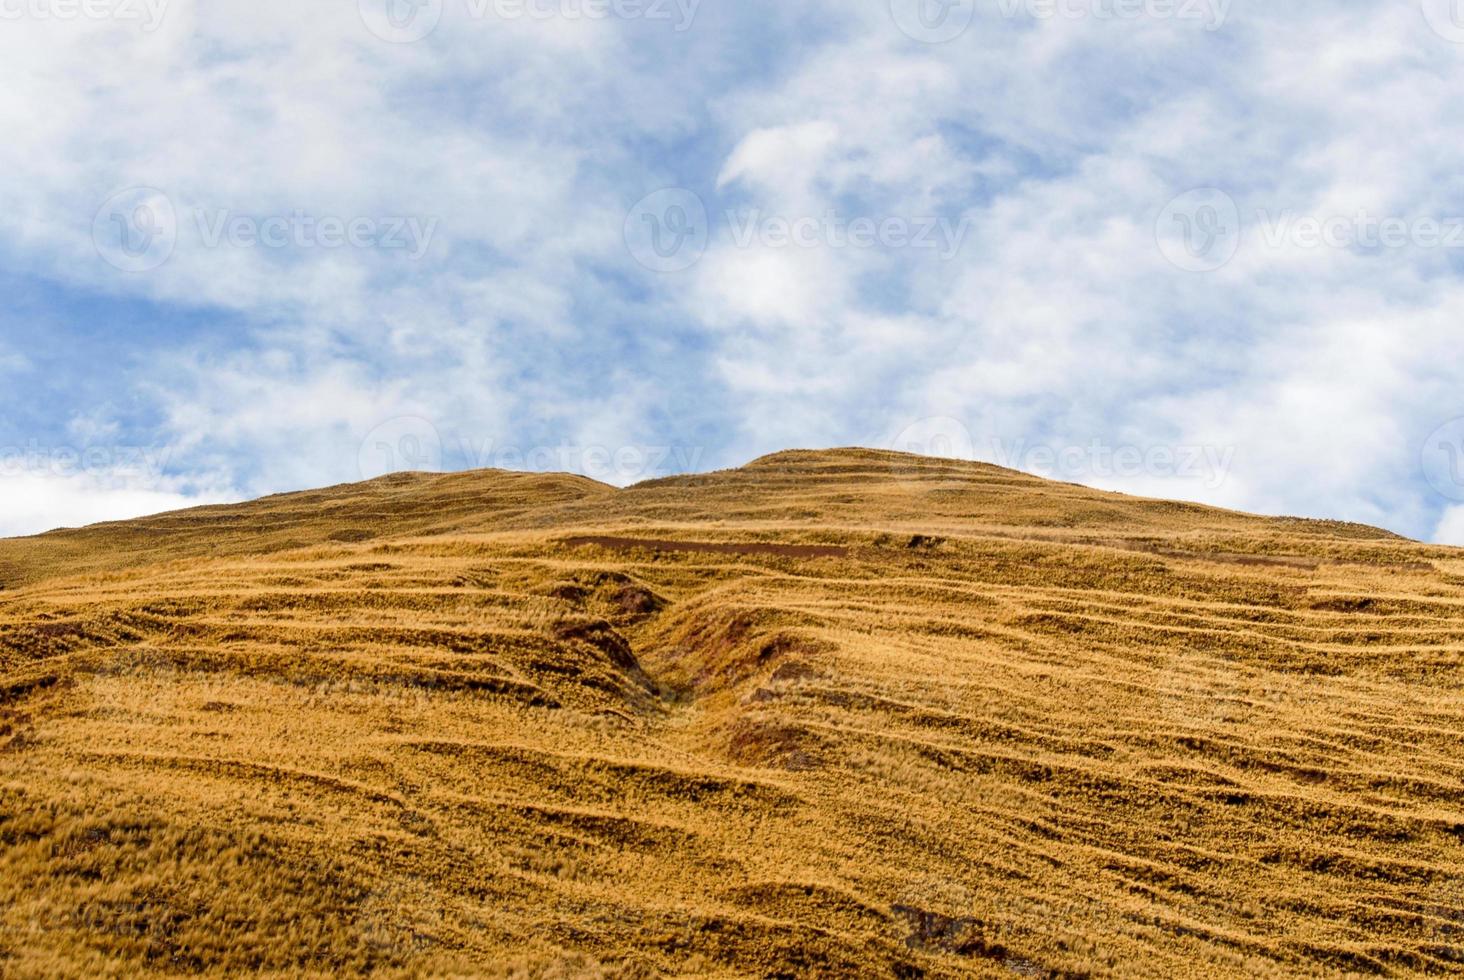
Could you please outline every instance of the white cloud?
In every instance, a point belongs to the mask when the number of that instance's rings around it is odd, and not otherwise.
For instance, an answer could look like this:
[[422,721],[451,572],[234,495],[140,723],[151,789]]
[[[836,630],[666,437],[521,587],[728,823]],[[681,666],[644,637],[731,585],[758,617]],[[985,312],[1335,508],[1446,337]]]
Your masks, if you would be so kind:
[[[1415,445],[1452,414],[1451,395],[1464,380],[1464,363],[1448,356],[1461,298],[1448,250],[1409,248],[1377,252],[1267,244],[1255,216],[1260,209],[1324,218],[1370,209],[1374,215],[1464,217],[1464,202],[1448,175],[1464,163],[1464,149],[1437,143],[1462,114],[1446,93],[1464,81],[1464,67],[1412,12],[1385,8],[1305,13],[1249,7],[1235,11],[1220,38],[1184,24],[978,24],[986,32],[912,57],[908,46],[872,27],[822,52],[781,87],[740,96],[728,117],[745,130],[723,173],[751,173],[765,160],[768,178],[747,184],[768,202],[807,192],[815,210],[856,185],[887,209],[956,197],[967,202],[977,230],[959,262],[908,262],[906,309],[936,314],[903,322],[902,358],[880,372],[844,330],[829,344],[810,344],[807,331],[779,329],[816,306],[819,324],[854,325],[881,311],[863,283],[886,269],[857,254],[825,257],[833,282],[732,272],[761,261],[712,253],[700,275],[723,288],[688,295],[689,311],[742,318],[746,332],[722,341],[724,378],[732,392],[753,400],[794,371],[820,371],[841,387],[779,385],[785,416],[840,414],[854,426],[871,396],[907,420],[954,414],[981,436],[1083,446],[1094,438],[1146,447],[1202,446],[1235,453],[1227,478],[1198,495],[1234,507],[1354,518],[1423,532],[1439,503],[1422,486]],[[1154,242],[1154,220],[1171,196],[1216,183],[1238,200],[1247,229],[1239,256],[1220,272],[1196,275],[1169,266]],[[745,441],[770,450],[787,430],[753,412]],[[810,116],[839,138],[817,143],[817,154],[790,152],[808,142],[768,135],[806,132]],[[1196,496],[1182,481],[1145,478],[1143,492]],[[1292,42],[1323,51],[1321,66],[1296,61]],[[869,441],[890,426],[875,416],[857,441]],[[960,130],[978,135],[980,149],[950,142]],[[911,147],[924,147],[926,164],[911,166]]]
[[1464,546],[1464,505],[1456,505],[1447,509],[1440,520],[1432,538],[1435,543],[1456,546]]
[[0,374],[18,374],[31,370],[33,366],[28,358],[19,352],[9,351],[0,346]]
[[796,184],[800,176],[806,178],[820,169],[825,155],[838,139],[838,127],[824,120],[807,123],[755,130],[747,135],[732,152],[717,179],[719,188],[741,179],[765,188],[778,188]]
[[[985,8],[969,32],[946,45],[919,45],[895,29],[886,4],[705,5],[690,30],[615,21],[484,22],[452,2],[429,40],[385,45],[368,32],[353,5],[175,3],[157,32],[105,22],[8,23],[0,47],[11,84],[0,90],[0,162],[13,189],[0,213],[0,253],[71,288],[238,317],[232,335],[179,335],[174,353],[132,370],[128,383],[179,475],[248,494],[356,478],[360,439],[393,417],[431,419],[447,444],[534,444],[553,437],[610,446],[666,443],[694,428],[715,465],[794,445],[871,443],[931,415],[962,418],[981,448],[1000,440],[1058,445],[1206,446],[1235,453],[1225,481],[1200,488],[1148,472],[1127,485],[1245,508],[1347,517],[1427,534],[1444,506],[1420,478],[1416,444],[1443,420],[1462,414],[1457,249],[1354,250],[1269,244],[1257,211],[1323,218],[1363,210],[1406,218],[1460,216],[1464,64],[1411,7],[1235,5],[1220,31],[1187,21],[996,18]],[[424,260],[368,249],[275,250],[200,244],[198,212],[436,220]],[[954,256],[908,247],[738,246],[724,210],[778,217],[939,217],[971,228]],[[679,276],[642,277],[621,241],[624,208],[654,189],[681,184],[706,194],[717,231],[701,263]],[[1155,243],[1154,221],[1171,197],[1201,185],[1227,189],[1246,221],[1238,255],[1221,271],[1195,275],[1169,266]],[[98,206],[132,184],[161,188],[180,215],[179,243],[166,265],[124,275],[99,259],[90,236]],[[66,409],[78,438],[128,439],[114,392]],[[28,362],[0,341],[0,371],[23,372]],[[52,513],[69,515],[84,486],[68,484]]]
[[133,468],[58,473],[53,471],[16,472],[8,468],[0,477],[0,496],[5,502],[0,511],[0,537],[30,535],[65,527],[79,527],[100,522],[144,516],[203,504],[230,502],[239,498],[224,490],[184,488],[176,480],[144,478]]

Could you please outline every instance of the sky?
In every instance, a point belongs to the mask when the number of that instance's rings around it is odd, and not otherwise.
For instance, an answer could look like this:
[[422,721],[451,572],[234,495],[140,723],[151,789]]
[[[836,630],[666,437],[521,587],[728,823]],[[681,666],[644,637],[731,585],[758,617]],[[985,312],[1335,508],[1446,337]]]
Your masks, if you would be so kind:
[[0,0],[0,536],[371,478],[393,470],[492,467],[579,472],[614,484],[738,465],[773,450],[861,445],[981,460],[1108,489],[1270,513],[1355,520],[1436,542],[1464,545],[1464,5],[1454,0],[1341,0],[1325,4],[1213,0]]

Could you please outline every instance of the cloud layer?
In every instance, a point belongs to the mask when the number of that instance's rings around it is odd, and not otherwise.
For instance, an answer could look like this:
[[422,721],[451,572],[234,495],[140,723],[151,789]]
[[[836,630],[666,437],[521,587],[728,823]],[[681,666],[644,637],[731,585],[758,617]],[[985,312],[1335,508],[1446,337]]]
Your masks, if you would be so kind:
[[[1464,52],[1443,4],[1280,6],[1245,1],[1122,4],[1096,0],[830,3],[361,0],[360,4],[109,2],[87,17],[39,0],[10,6],[0,31],[3,198],[0,245],[14,302],[0,320],[3,534],[364,477],[394,466],[559,465],[622,483],[672,470],[728,465],[787,446],[877,445],[959,453],[1101,486],[1264,511],[1348,518],[1463,544],[1464,462],[1463,360],[1453,356],[1464,295],[1464,148],[1458,144]],[[55,454],[135,446],[166,454],[162,472],[56,471]]]

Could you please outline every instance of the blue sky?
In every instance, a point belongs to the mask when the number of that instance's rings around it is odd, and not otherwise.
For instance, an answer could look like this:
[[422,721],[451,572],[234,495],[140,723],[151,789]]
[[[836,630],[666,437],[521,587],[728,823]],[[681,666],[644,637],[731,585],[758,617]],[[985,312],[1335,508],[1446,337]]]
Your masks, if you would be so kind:
[[862,445],[960,455],[1126,492],[1378,524],[1422,539],[1464,544],[1464,141],[1464,14],[1449,0],[1273,4],[1241,0],[338,0],[328,3],[161,0],[7,0],[0,10],[0,260],[0,535],[366,478],[398,467],[571,469],[620,484],[666,473],[729,466],[781,448]]

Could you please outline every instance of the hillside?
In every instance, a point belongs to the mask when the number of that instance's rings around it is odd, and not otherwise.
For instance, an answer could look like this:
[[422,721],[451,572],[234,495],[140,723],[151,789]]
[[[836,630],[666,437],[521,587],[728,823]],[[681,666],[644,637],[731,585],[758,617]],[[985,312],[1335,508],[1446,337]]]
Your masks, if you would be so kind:
[[1158,976],[1423,975],[1464,973],[1464,554],[1356,525],[1252,515],[1110,494],[979,464],[846,449],[775,454],[735,470],[613,489],[579,477],[504,473],[417,474],[0,543],[0,976],[197,973],[586,976]]

